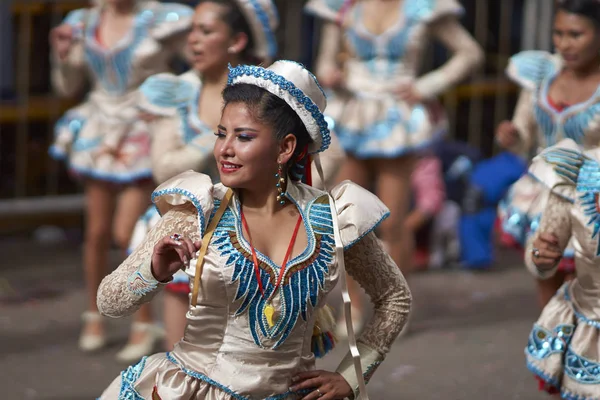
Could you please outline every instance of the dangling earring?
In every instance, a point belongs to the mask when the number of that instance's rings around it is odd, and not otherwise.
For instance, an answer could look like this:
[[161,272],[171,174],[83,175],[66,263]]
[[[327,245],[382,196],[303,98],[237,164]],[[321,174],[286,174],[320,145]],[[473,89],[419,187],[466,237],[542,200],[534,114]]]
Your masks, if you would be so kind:
[[285,178],[283,174],[283,168],[282,164],[278,164],[278,171],[275,175],[277,181],[276,185],[278,193],[277,197],[277,201],[282,205],[286,204],[285,203],[285,193],[283,187],[285,183]]

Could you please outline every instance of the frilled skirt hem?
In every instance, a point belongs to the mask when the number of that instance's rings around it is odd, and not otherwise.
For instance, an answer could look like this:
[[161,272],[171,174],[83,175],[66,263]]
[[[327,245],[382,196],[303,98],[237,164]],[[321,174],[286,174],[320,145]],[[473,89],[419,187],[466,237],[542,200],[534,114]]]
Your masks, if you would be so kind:
[[[136,364],[129,367],[118,376],[97,400],[119,400],[123,399],[132,400],[170,400],[175,399],[188,400],[255,400],[255,397],[241,394],[201,373],[185,368],[169,353],[162,353],[143,358]],[[288,392],[263,398],[265,400],[298,400],[305,396],[309,391]]]
[[588,318],[578,311],[576,306],[571,299],[570,288],[574,283],[565,283],[544,309],[540,317],[531,331],[525,352],[527,367],[541,383],[539,389],[552,393],[559,393],[563,399],[576,400],[600,400],[600,322]]

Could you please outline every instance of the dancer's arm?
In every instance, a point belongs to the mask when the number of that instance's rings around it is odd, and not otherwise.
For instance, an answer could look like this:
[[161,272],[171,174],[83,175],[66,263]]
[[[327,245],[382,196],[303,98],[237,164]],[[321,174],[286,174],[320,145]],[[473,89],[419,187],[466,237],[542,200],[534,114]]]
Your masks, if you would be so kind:
[[[562,254],[567,246],[572,234],[571,217],[571,210],[574,204],[555,194],[550,192],[547,204],[543,212],[538,230],[527,242],[525,254],[525,263],[530,272],[540,279],[546,279],[551,277],[556,273]],[[540,235],[552,235],[556,241],[552,244],[540,239]],[[534,249],[538,249],[541,253],[539,258],[534,257],[533,252]],[[551,255],[556,252],[557,257],[548,259],[547,255]]]
[[484,59],[484,53],[479,45],[465,28],[461,25],[456,16],[446,16],[434,22],[430,25],[432,34],[449,50],[453,53],[452,57],[441,67],[431,72],[426,74],[417,80],[415,84],[415,89],[418,94],[425,99],[433,98],[455,85],[465,78],[483,63]]
[[101,314],[111,317],[120,317],[132,314],[144,303],[149,302],[154,296],[168,282],[159,282],[154,276],[152,272],[151,260],[155,245],[162,239],[176,233],[195,241],[200,241],[197,212],[190,204],[172,209],[166,213],[148,235],[142,244],[112,273],[103,279],[98,289],[97,305]]
[[316,63],[316,76],[323,87],[332,88],[340,85],[342,80],[342,72],[337,58],[341,50],[342,36],[342,28],[337,23],[328,21],[323,24],[320,43],[319,54]]
[[[357,340],[365,380],[368,381],[379,365],[384,359],[394,341],[404,326],[411,308],[412,298],[411,293],[404,277],[398,267],[384,249],[382,244],[372,231],[345,252],[345,260],[347,272],[364,288],[374,305],[374,314]],[[358,399],[358,385],[352,361],[352,356],[348,353],[337,370],[348,381]]]

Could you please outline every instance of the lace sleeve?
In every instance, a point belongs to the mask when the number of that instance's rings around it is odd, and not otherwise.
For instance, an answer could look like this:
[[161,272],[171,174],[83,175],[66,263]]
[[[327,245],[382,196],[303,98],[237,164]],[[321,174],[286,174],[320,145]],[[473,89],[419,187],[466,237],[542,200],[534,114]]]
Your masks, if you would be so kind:
[[195,241],[200,240],[197,213],[193,207],[186,205],[172,209],[165,214],[148,234],[144,241],[133,252],[115,271],[103,279],[98,289],[97,300],[98,310],[104,315],[115,318],[133,314],[142,304],[151,300],[164,284],[156,280],[151,271],[151,257],[155,244],[164,237],[177,233],[190,238]]
[[512,122],[516,126],[519,137],[520,140],[510,150],[518,154],[529,158],[537,141],[537,131],[535,119],[533,112],[533,105],[532,92],[527,89],[522,89],[514,112]]
[[[345,252],[345,259],[347,271],[366,291],[374,305],[374,314],[362,333],[357,339],[365,380],[367,383],[388,352],[393,342],[404,326],[411,307],[412,297],[405,279],[397,266],[386,252],[374,233],[370,233]],[[355,398],[358,398],[358,384],[354,371],[351,354],[347,354],[337,370],[348,382],[355,392]]]
[[562,252],[566,248],[571,237],[571,218],[570,213],[573,206],[570,202],[557,195],[551,193],[543,212],[539,227],[534,235],[528,238],[525,255],[525,263],[530,272],[540,279],[547,279],[554,275],[558,267],[558,261],[553,268],[546,270],[539,269],[535,264],[532,254],[534,240],[538,237],[540,233],[550,233],[555,235],[558,239],[560,249]]
[[442,67],[430,72],[418,79],[415,85],[416,90],[425,98],[432,98],[445,91],[465,78],[477,68],[483,64],[484,58],[483,51],[480,46],[460,23],[456,17],[448,16],[434,23],[431,27],[433,36],[437,39],[449,50],[454,54]]

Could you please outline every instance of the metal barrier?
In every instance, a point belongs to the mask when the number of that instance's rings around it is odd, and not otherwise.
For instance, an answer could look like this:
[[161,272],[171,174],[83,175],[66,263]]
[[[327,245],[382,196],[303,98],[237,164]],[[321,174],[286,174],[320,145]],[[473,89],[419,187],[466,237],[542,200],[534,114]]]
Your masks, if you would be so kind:
[[[50,92],[33,96],[32,91],[32,63],[48,59],[47,52],[40,56],[39,52],[48,46],[37,46],[49,32],[39,32],[37,20],[44,19],[49,27],[59,24],[65,13],[73,9],[85,6],[90,1],[82,0],[14,0],[12,4],[12,20],[16,22],[16,81],[16,98],[11,102],[0,102],[0,169],[0,175],[3,181],[12,181],[9,188],[5,182],[0,193],[0,219],[14,214],[17,210],[21,213],[81,212],[84,205],[82,196],[72,192],[60,195],[59,179],[62,167],[44,154],[43,165],[37,175],[32,177],[32,162],[38,160],[30,155],[33,124],[46,127],[45,137],[47,145],[51,142],[54,123],[61,113],[74,103],[57,99]],[[547,0],[463,0],[474,22],[471,30],[477,40],[486,50],[487,59],[485,71],[481,71],[464,84],[443,95],[442,99],[450,116],[452,133],[456,137],[464,138],[475,146],[489,150],[493,144],[493,128],[498,122],[511,116],[516,88],[505,80],[504,72],[509,56],[521,48],[549,49],[552,8]],[[280,42],[283,50],[281,56],[293,59],[300,59],[304,50],[302,36],[307,34],[301,19],[303,1],[277,0],[281,18]],[[513,46],[513,28],[515,15],[522,15],[520,44]],[[6,133],[10,131],[15,133],[13,146],[7,146]],[[496,31],[491,31],[490,21],[496,20],[498,26]],[[13,153],[14,162],[12,166],[6,159]],[[7,22],[6,16],[0,15],[0,23]],[[494,118],[486,118],[490,108]]]

